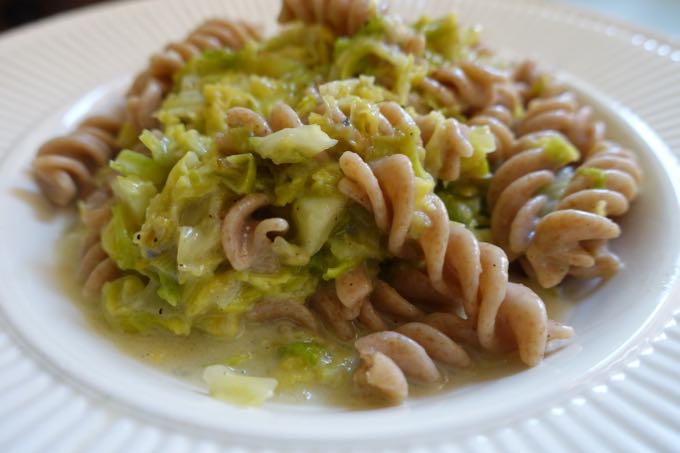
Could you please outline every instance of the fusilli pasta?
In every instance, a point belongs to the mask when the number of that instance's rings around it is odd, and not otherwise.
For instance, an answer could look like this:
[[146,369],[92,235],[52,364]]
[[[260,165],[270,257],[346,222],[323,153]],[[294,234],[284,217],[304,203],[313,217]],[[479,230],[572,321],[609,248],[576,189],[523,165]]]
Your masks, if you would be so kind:
[[551,287],[559,284],[567,274],[582,278],[610,277],[620,268],[620,259],[606,248],[606,241],[619,236],[620,228],[606,216],[620,216],[628,210],[629,203],[637,194],[642,172],[633,153],[613,143],[606,142],[598,145],[591,154],[576,171],[566,188],[555,211],[542,218],[536,226],[536,232],[526,252],[531,271],[542,286]]
[[[461,303],[467,316],[477,327],[480,342],[485,348],[496,349],[508,342],[499,339],[496,324],[499,317],[507,321],[507,328],[519,348],[520,356],[526,364],[535,365],[542,359],[547,339],[547,316],[541,299],[524,286],[508,283],[508,259],[501,249],[491,244],[478,242],[474,235],[462,226],[449,222],[445,207],[438,197],[430,194],[425,213],[430,218],[429,226],[423,230],[419,239],[427,269],[428,276],[434,288],[451,297],[452,301]],[[383,231],[389,232],[388,249],[397,256],[403,253],[409,228],[415,212],[415,176],[410,162],[405,156],[394,155],[368,165],[355,153],[347,152],[339,159],[346,179],[362,190],[364,197],[355,198],[364,206],[368,205],[376,218],[376,222]],[[514,320],[521,316],[531,319],[532,330],[518,328]],[[345,192],[352,198],[357,196],[355,192]]]
[[152,56],[148,68],[137,76],[128,92],[126,97],[127,107],[127,121],[135,131],[157,127],[157,122],[153,115],[172,86],[172,77],[182,66],[194,56],[206,50],[223,48],[238,49],[242,47],[250,40],[260,41],[261,37],[259,30],[248,22],[228,19],[213,19],[205,22],[192,31],[184,41],[171,43],[166,46],[164,50]]
[[259,209],[268,205],[270,201],[266,194],[254,193],[245,196],[231,206],[222,223],[222,243],[225,255],[233,268],[237,270],[247,270],[251,269],[258,272],[274,272],[279,266],[278,256],[272,251],[272,244],[269,234],[284,234],[288,231],[289,225],[285,219],[274,217],[259,221],[251,218],[252,214]]
[[113,202],[113,195],[109,190],[99,189],[91,194],[84,202],[81,208],[81,219],[87,231],[83,241],[83,249],[79,272],[80,279],[84,282],[83,287],[83,293],[89,297],[94,297],[99,295],[104,284],[116,278],[120,272],[114,260],[110,258],[102,246],[101,239],[102,231],[108,223],[111,217],[111,206]]
[[423,91],[434,98],[439,105],[446,106],[457,106],[463,111],[470,109],[482,109],[493,104],[496,97],[495,85],[507,81],[507,76],[493,67],[474,62],[465,61],[453,66],[448,66],[436,69],[427,77],[423,79],[419,87]]
[[579,107],[572,92],[566,92],[550,98],[537,98],[529,102],[525,117],[518,123],[516,128],[517,134],[521,136],[533,132],[551,130],[562,132],[580,150],[586,154],[598,143],[604,138],[604,124],[593,119],[592,107],[584,106]]
[[379,2],[372,0],[283,0],[282,7],[278,19],[280,23],[286,23],[298,20],[310,24],[321,24],[327,26],[335,33],[342,36],[354,34],[365,23],[385,8]]
[[96,183],[95,179],[97,171],[102,167],[107,165],[110,159],[115,156],[118,149],[116,138],[121,125],[120,120],[114,116],[93,116],[88,118],[79,125],[75,131],[67,135],[52,139],[43,144],[38,150],[37,155],[33,162],[33,173],[44,195],[55,204],[65,206],[77,199],[82,199],[94,190]]

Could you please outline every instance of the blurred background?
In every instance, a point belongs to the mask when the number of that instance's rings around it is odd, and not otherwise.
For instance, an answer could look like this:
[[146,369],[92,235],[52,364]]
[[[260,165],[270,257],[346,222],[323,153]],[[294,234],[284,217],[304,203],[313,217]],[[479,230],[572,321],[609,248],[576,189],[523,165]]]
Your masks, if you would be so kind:
[[[542,0],[547,3],[563,3],[572,4],[604,13],[653,30],[673,36],[676,40],[680,40],[680,0]],[[5,30],[61,12],[96,3],[105,3],[101,0],[0,0],[0,31]],[[117,0],[105,0],[109,3]]]

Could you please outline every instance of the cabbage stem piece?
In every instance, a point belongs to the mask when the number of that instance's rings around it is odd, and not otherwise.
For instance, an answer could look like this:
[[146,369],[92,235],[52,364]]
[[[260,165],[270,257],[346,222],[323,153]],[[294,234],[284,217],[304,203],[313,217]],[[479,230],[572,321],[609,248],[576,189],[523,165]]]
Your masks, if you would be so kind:
[[252,406],[260,405],[265,401],[273,396],[278,383],[277,379],[239,375],[224,365],[212,365],[205,368],[203,375],[204,381],[208,384],[210,395],[216,398],[239,405]]

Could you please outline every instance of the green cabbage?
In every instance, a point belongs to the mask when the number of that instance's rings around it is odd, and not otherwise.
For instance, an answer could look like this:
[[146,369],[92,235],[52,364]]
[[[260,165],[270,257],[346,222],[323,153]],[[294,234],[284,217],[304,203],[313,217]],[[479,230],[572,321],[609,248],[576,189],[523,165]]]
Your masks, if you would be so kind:
[[604,170],[594,167],[580,167],[575,173],[586,178],[590,181],[590,187],[596,189],[602,189],[606,188],[606,182],[607,176]]
[[123,150],[118,155],[115,160],[111,162],[110,167],[117,172],[125,176],[135,176],[140,180],[144,180],[152,183],[157,187],[161,187],[166,179],[169,170],[168,166],[152,158],[140,153],[128,150]]
[[361,75],[370,75],[381,81],[385,81],[400,102],[405,103],[414,80],[425,75],[424,68],[416,64],[412,56],[408,56],[384,42],[372,37],[357,35],[356,37],[337,41],[341,44],[336,45],[335,60],[331,68],[330,79],[349,79]]
[[463,224],[468,228],[476,232],[489,226],[489,219],[486,213],[486,207],[484,201],[489,179],[471,179],[467,180],[463,179],[438,188],[435,192],[445,204],[450,220]]
[[146,256],[152,257],[175,247],[179,236],[179,227],[185,225],[193,225],[207,217],[213,216],[213,221],[218,221],[218,213],[225,194],[219,190],[219,180],[216,174],[208,167],[202,164],[197,154],[188,151],[170,171],[163,191],[152,199],[147,210],[145,222],[141,228],[139,237],[137,241]]
[[257,169],[255,157],[248,152],[247,154],[237,154],[217,159],[215,164],[216,172],[221,178],[221,181],[233,192],[240,195],[252,192],[255,186],[257,175]]
[[313,272],[321,274],[324,280],[332,280],[342,275],[348,271],[366,262],[379,262],[387,257],[384,237],[377,228],[372,215],[363,208],[351,203],[343,214],[325,245],[310,259],[309,266]]
[[305,125],[299,127],[283,129],[273,133],[264,137],[256,137],[249,139],[253,145],[254,151],[263,158],[269,159],[276,164],[289,164],[306,162],[311,159],[319,153],[335,145],[337,140],[332,139],[325,133],[321,129],[318,125]]
[[125,332],[136,333],[147,333],[160,330],[167,330],[176,335],[188,335],[191,329],[191,323],[179,310],[168,304],[157,295],[158,284],[152,281],[146,284],[138,277],[128,275],[106,284],[103,289],[103,304],[104,314],[108,322]]
[[460,26],[455,15],[450,14],[437,19],[433,19],[426,17],[419,19],[414,25],[415,30],[424,34],[426,41],[427,52],[426,57],[428,60],[438,65],[446,61],[457,61],[469,58],[473,47],[479,41],[479,30],[475,28],[465,27]]
[[[489,167],[486,154],[495,151],[495,139],[488,126],[475,126],[468,129],[466,137],[473,149],[473,155],[461,158],[461,177],[481,178],[489,175]],[[448,131],[447,118],[439,112],[433,112],[428,115],[435,123],[434,131],[426,146],[425,167],[430,174],[435,175],[439,174],[444,162],[444,150],[448,146],[447,141],[447,135]]]
[[304,390],[320,384],[332,386],[339,384],[349,377],[355,365],[351,349],[334,342],[329,342],[316,337],[300,339],[280,345],[277,350],[280,361],[275,373],[276,378],[282,388]]
[[191,318],[196,320],[198,327],[218,336],[234,337],[240,330],[239,322],[242,314],[251,308],[254,303],[262,299],[291,301],[302,303],[315,291],[318,282],[318,278],[303,269],[282,267],[276,274],[267,274],[229,270],[191,284],[186,285],[181,302],[186,314]]
[[553,162],[556,167],[561,167],[569,164],[578,161],[580,157],[580,152],[567,138],[560,134],[552,134],[550,135],[540,136],[531,142],[531,146],[535,147],[542,148],[545,156]]
[[469,157],[465,157],[461,158],[461,176],[469,178],[482,178],[489,175],[489,164],[486,155],[496,150],[495,139],[488,126],[476,126],[471,128],[468,133],[468,138],[473,148],[473,154]]
[[312,341],[298,341],[283,345],[278,348],[278,352],[281,359],[276,376],[283,386],[293,386],[301,384],[316,383],[320,382],[324,380],[329,367],[333,362],[333,357],[329,350],[321,345]]
[[137,229],[135,219],[123,205],[117,204],[112,207],[112,214],[111,219],[102,232],[102,247],[107,253],[116,263],[119,268],[125,270],[142,270],[144,266],[144,261],[141,253],[135,242],[135,236]]

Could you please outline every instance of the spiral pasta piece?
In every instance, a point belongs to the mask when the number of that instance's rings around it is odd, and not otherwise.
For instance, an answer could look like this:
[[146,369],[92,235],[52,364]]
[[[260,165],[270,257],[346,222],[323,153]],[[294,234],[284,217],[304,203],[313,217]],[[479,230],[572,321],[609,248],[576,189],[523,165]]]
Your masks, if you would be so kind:
[[495,142],[495,151],[487,155],[490,161],[495,161],[504,160],[512,149],[515,139],[515,135],[512,128],[513,122],[512,112],[502,105],[496,105],[485,108],[473,116],[470,120],[468,124],[472,126],[487,126],[493,135]]
[[114,157],[118,149],[116,138],[121,125],[120,119],[115,116],[93,116],[86,119],[70,134],[49,140],[40,147],[32,164],[34,176],[44,195],[56,205],[65,206],[78,199],[82,199],[94,190],[96,184],[95,179],[97,171],[108,164],[109,160]]
[[204,51],[211,49],[229,48],[237,50],[241,48],[250,40],[259,41],[261,36],[257,28],[248,22],[228,19],[212,19],[203,23],[190,33],[184,41],[169,43],[164,50],[153,55],[150,60],[148,68],[137,76],[131,86],[126,96],[127,111],[127,121],[135,131],[139,132],[144,129],[150,129],[157,126],[157,121],[153,116],[160,106],[165,96],[170,90],[174,74],[188,61],[194,56]]
[[323,287],[318,289],[314,295],[310,298],[310,306],[340,339],[345,340],[350,340],[356,337],[356,330],[352,320],[357,316],[354,310],[347,310],[337,297],[336,292],[331,288]]
[[154,76],[149,70],[145,70],[136,77],[126,95],[126,123],[136,132],[140,132],[145,129],[153,129],[159,126],[158,120],[153,115],[160,107],[164,98],[169,91],[171,86],[170,82]]
[[528,247],[541,211],[548,201],[548,197],[538,193],[540,189],[552,183],[555,178],[555,172],[566,165],[562,160],[555,158],[541,148],[534,145],[538,139],[552,136],[562,139],[559,133],[551,130],[527,135],[518,140],[513,148],[514,155],[501,164],[492,178],[487,194],[487,203],[492,210],[491,221],[491,231],[494,242],[503,248],[512,260],[523,254]]
[[[335,281],[335,289],[323,288],[317,291],[311,300],[311,304],[334,333],[339,337],[346,340],[354,337],[356,333],[355,324],[357,322],[369,331],[374,332],[389,330],[390,326],[407,321],[413,321],[423,316],[423,312],[416,306],[404,298],[388,284],[381,280],[372,281],[363,276],[351,275],[345,278],[341,277]],[[357,288],[351,288],[352,297],[348,298],[348,288],[344,288],[348,283],[348,278],[357,283]]]
[[607,216],[619,216],[627,212],[630,202],[637,194],[642,175],[641,169],[634,154],[613,143],[604,142],[597,147],[576,171],[566,188],[554,212],[541,219],[537,226],[535,235],[527,252],[527,258],[531,266],[531,270],[541,285],[548,287],[558,285],[567,274],[580,278],[606,278],[614,274],[620,267],[620,259],[606,248],[606,241],[619,236],[621,229]]
[[496,97],[495,85],[507,81],[507,76],[493,67],[476,62],[465,61],[452,66],[445,66],[434,70],[429,76],[424,78],[419,86],[422,91],[435,99],[441,106],[458,106],[463,111],[470,109],[482,109],[493,104]]
[[[598,255],[602,255],[602,249],[598,246],[596,251],[592,249],[593,242],[599,245],[604,241],[618,237],[620,233],[620,229],[617,224],[603,216],[583,211],[572,209],[566,209],[546,214],[537,225],[534,236],[526,252],[527,259],[531,265],[532,272],[540,285],[547,288],[555,286],[563,280],[573,267],[578,268],[591,268],[598,264]],[[605,258],[610,264],[612,258]]]
[[373,283],[364,266],[358,266],[339,277],[334,281],[336,294],[339,300],[347,310],[350,319],[355,319],[359,314],[362,305],[367,299],[373,290]]
[[[228,127],[233,128],[243,128],[253,135],[262,137],[286,128],[293,128],[303,125],[302,119],[299,116],[291,107],[283,103],[279,103],[273,107],[269,114],[268,118],[253,110],[243,107],[234,107],[227,110],[226,115],[226,122]],[[222,154],[228,154],[234,152],[240,152],[238,144],[232,143],[229,134],[218,133],[215,138],[215,142]]]
[[463,348],[458,345],[449,337],[437,329],[427,324],[419,322],[411,322],[398,326],[395,331],[412,339],[422,346],[433,360],[449,365],[457,367],[468,367],[471,363],[470,358]]
[[427,352],[426,349],[417,342],[406,335],[392,331],[387,331],[370,334],[362,337],[355,341],[355,346],[360,355],[363,355],[375,352],[380,352],[394,361],[406,376],[425,382],[433,382],[440,379],[441,375],[432,359]]
[[432,175],[445,182],[455,181],[460,176],[461,158],[472,156],[474,149],[467,136],[469,130],[468,126],[452,118],[443,118],[440,114],[432,113],[427,115],[417,117],[416,122],[421,132],[421,136],[425,146],[426,152],[425,167]]
[[540,65],[535,60],[527,59],[517,65],[513,71],[512,78],[518,87],[523,100],[524,105],[528,104],[532,99],[540,97],[547,98],[560,95],[566,91],[566,86],[554,77],[552,73]]
[[[407,321],[415,321],[424,315],[423,311],[415,305],[400,295],[392,286],[381,280],[377,280],[374,284],[374,289],[369,299],[364,301],[357,319],[359,321],[372,332],[387,330],[390,324],[398,324]],[[389,319],[390,323],[386,322],[385,318]]]
[[258,221],[251,218],[252,214],[259,209],[268,205],[270,201],[267,195],[260,193],[252,193],[243,197],[232,205],[222,221],[222,244],[224,252],[231,266],[237,271],[250,270],[258,272],[274,272],[279,266],[278,256],[272,250],[271,234],[284,234],[288,231],[289,225],[285,219],[274,217]]
[[393,287],[381,280],[370,283],[366,277],[364,271],[358,271],[347,277],[348,281],[353,282],[357,285],[356,289],[352,288],[353,293],[358,292],[357,296],[350,299],[358,301],[359,312],[353,307],[348,310],[345,302],[338,303],[343,299],[348,299],[343,288],[349,282],[343,281],[339,284],[336,280],[336,298],[329,292],[317,294],[312,300],[322,316],[340,338],[349,339],[353,337],[355,331],[351,321],[357,321],[371,332],[382,332],[390,330],[390,325],[396,325],[395,331],[407,336],[423,347],[432,359],[457,367],[467,367],[471,362],[466,352],[451,338],[434,326],[416,321],[426,316],[423,311],[400,295]]
[[386,280],[390,286],[406,299],[419,306],[442,307],[451,307],[451,302],[450,298],[438,291],[433,287],[427,274],[424,270],[416,268],[407,267],[399,267],[399,268],[391,270],[389,278]]
[[[445,182],[456,180],[460,176],[461,158],[469,157],[473,154],[474,149],[468,137],[469,127],[453,118],[446,118],[440,114],[434,113],[412,117],[406,110],[394,102],[380,102],[378,106],[379,133],[383,135],[394,135],[397,130],[415,126],[419,129],[423,145],[426,151],[425,166],[430,174]],[[500,109],[507,109],[500,105],[488,109],[487,114],[501,116]]]
[[447,336],[456,342],[468,345],[475,347],[479,346],[479,337],[477,333],[477,327],[471,323],[469,319],[464,319],[457,315],[452,313],[435,311],[424,316],[418,319],[419,322],[429,325]]
[[354,199],[373,212],[378,228],[388,233],[388,251],[397,256],[401,255],[404,250],[412,215],[415,205],[415,184],[412,168],[407,157],[400,155],[391,156],[374,164],[373,168],[369,167],[357,154],[350,152],[344,152],[339,161],[345,177],[338,188],[351,198],[357,197],[358,193],[364,195]]
[[169,43],[162,52],[157,53],[151,57],[150,66],[150,73],[157,78],[169,78],[186,63],[189,59],[203,51],[213,49],[227,48],[236,50],[241,48],[249,41],[259,41],[261,37],[260,31],[253,25],[245,21],[229,19],[212,19],[203,23],[191,32],[184,41]]
[[104,284],[116,278],[120,272],[115,262],[111,259],[103,248],[101,242],[101,234],[111,218],[111,206],[113,202],[112,193],[107,189],[99,189],[91,194],[85,201],[81,209],[81,219],[88,232],[83,241],[80,266],[78,271],[80,280],[84,282],[83,287],[83,293],[86,297],[93,298],[99,295]]
[[[504,251],[494,245],[477,241],[473,234],[462,225],[449,222],[445,206],[437,196],[429,194],[424,213],[429,217],[429,224],[421,233],[418,241],[423,254],[429,280],[434,288],[462,305],[469,320],[476,326],[480,344],[486,348],[494,350],[507,347],[509,337],[519,350],[522,360],[529,365],[536,365],[543,356],[547,339],[547,328],[532,330],[530,335],[515,330],[519,325],[511,322],[508,328],[511,334],[505,338],[499,338],[496,323],[499,317],[521,318],[525,320],[530,317],[534,326],[547,326],[547,317],[541,300],[528,289],[515,291],[508,296],[508,260]],[[404,155],[393,155],[374,162],[370,166],[354,153],[346,152],[341,156],[341,168],[346,178],[363,188],[369,198],[379,200],[368,205],[371,209],[382,209],[383,231],[392,231],[391,224],[395,218],[387,207],[397,205],[401,200],[415,197],[414,175],[410,161]],[[401,187],[399,192],[381,189],[387,187],[387,178],[390,184]],[[399,218],[396,223],[410,223],[414,213],[412,209],[408,218]],[[539,310],[533,300],[516,300],[529,297],[537,299],[543,309]],[[390,168],[389,172],[381,173],[382,168]],[[398,252],[404,244],[400,239]],[[540,355],[532,352],[540,350]]]
[[520,136],[534,132],[550,130],[561,132],[580,150],[586,154],[598,143],[603,139],[605,127],[602,122],[594,120],[592,108],[588,106],[578,106],[575,96],[570,92],[565,93],[552,97],[535,99],[530,102],[525,117],[516,125],[516,132]]
[[493,135],[495,142],[495,150],[488,155],[488,159],[492,162],[504,161],[512,151],[515,140],[515,135],[513,129],[515,112],[520,111],[522,107],[522,99],[516,85],[507,81],[506,83],[495,85],[495,99],[492,105],[479,110],[472,115],[468,123],[471,126],[487,126]]
[[375,16],[382,10],[386,9],[382,3],[374,0],[283,0],[278,19],[279,23],[287,23],[295,21],[301,21],[308,24],[319,24],[330,28],[337,36],[350,36],[357,32],[363,24]]
[[355,382],[380,393],[389,399],[397,402],[403,400],[408,394],[407,377],[426,382],[434,382],[441,379],[441,375],[435,364],[434,360],[456,367],[466,367],[470,365],[470,359],[466,352],[446,335],[429,325],[417,322],[410,322],[400,326],[394,331],[385,331],[373,333],[356,340],[355,346],[360,355],[361,365],[355,372]]
[[390,403],[395,404],[400,403],[408,397],[408,382],[403,372],[395,362],[391,358],[379,351],[373,352],[367,352],[362,355],[360,364],[353,376],[355,383],[361,388],[365,388],[381,396]]
[[572,208],[595,212],[599,200],[606,204],[604,208],[608,216],[618,216],[627,212],[630,203],[637,195],[642,177],[642,172],[636,156],[631,152],[612,142],[601,142],[578,169],[566,188],[557,209],[574,207]]
[[291,301],[273,300],[261,300],[256,303],[253,308],[248,311],[247,318],[252,321],[263,322],[285,319],[293,322],[312,331],[318,331],[318,322],[314,315],[305,305]]

